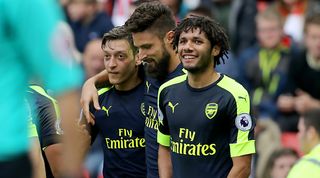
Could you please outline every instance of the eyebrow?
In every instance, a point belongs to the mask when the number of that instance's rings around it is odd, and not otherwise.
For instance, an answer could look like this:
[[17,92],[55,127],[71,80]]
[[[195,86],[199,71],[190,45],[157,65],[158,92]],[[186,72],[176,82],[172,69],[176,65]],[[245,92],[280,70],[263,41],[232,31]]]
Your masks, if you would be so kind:
[[[206,38],[198,36],[194,36],[190,39],[195,40],[203,40]],[[186,39],[188,38],[184,36],[180,36],[180,39]]]
[[140,48],[148,48],[152,46],[152,44],[151,44],[147,43],[149,44],[144,44],[139,47]]
[[[125,53],[127,53],[127,50],[118,50],[120,51],[115,51],[114,54]],[[111,53],[109,52],[108,52],[104,50],[104,53]]]

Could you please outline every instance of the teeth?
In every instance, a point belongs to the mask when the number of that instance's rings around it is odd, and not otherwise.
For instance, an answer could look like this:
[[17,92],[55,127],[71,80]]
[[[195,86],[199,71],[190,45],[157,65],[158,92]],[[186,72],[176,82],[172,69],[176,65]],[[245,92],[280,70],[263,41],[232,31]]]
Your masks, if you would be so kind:
[[191,59],[195,57],[192,56],[184,56],[185,59]]

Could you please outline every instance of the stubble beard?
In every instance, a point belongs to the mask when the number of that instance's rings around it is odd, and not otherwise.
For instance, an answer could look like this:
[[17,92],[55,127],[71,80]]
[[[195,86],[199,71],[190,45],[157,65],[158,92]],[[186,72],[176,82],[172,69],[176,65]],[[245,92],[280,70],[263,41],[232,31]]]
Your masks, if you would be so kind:
[[201,73],[206,70],[210,63],[212,59],[211,60],[210,56],[204,56],[200,58],[197,64],[193,67],[186,67],[184,66],[185,69],[189,72],[193,74],[197,74]]
[[146,72],[146,75],[152,78],[155,78],[159,80],[165,80],[168,74],[169,62],[171,57],[169,53],[168,52],[164,50],[163,53],[162,57],[159,61],[159,63],[154,62],[152,63],[144,63],[144,67]]

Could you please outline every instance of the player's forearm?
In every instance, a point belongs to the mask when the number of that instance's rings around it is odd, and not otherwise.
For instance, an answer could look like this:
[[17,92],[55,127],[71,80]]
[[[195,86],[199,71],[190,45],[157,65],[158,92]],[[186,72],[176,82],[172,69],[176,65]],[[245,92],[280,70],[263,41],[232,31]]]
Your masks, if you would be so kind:
[[233,162],[233,166],[231,170],[228,175],[228,178],[248,178],[250,176],[251,170],[251,155],[243,155],[245,156],[235,157],[237,158],[232,158]]
[[51,169],[51,171],[54,177],[61,177],[62,175],[59,168],[61,165],[60,160],[61,162],[62,152],[62,143],[57,143],[50,145],[46,147],[44,151],[49,164]]
[[172,166],[170,153],[170,149],[167,147],[160,145],[159,144],[158,161],[159,174],[160,178],[172,178]]
[[80,106],[76,104],[79,103],[79,94],[75,91],[70,91],[58,97],[58,102],[60,107],[61,113],[61,123],[64,133],[62,137],[62,164],[61,168],[62,168],[63,175],[67,175],[70,177],[74,177],[78,176],[81,171],[82,160],[77,151],[80,145],[80,141],[78,137],[79,133],[77,126],[77,119],[79,116]]
[[94,140],[91,139],[93,139],[92,134],[92,129],[91,125],[86,122],[86,119],[84,115],[83,114],[78,123],[79,135],[79,139],[81,140],[82,144],[81,149],[78,150],[79,154],[82,159],[82,163],[83,162],[91,145],[91,142],[92,144]]
[[44,161],[41,152],[40,148],[41,149],[38,137],[34,137],[30,139],[32,144],[32,146],[29,154],[31,159],[31,161],[33,168],[33,177],[36,178],[41,177],[45,177],[45,170]]
[[228,175],[228,178],[248,178],[250,174],[250,167],[236,167],[234,165]]

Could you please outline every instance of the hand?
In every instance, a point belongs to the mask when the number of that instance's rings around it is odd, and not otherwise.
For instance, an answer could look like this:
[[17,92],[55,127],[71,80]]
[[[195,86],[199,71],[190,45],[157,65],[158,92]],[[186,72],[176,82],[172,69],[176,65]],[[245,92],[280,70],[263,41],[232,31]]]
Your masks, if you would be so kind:
[[294,111],[295,107],[294,109],[295,98],[292,96],[284,95],[280,95],[282,96],[279,96],[277,103],[277,105],[280,111],[285,112],[290,112]]
[[94,107],[96,110],[100,110],[101,109],[98,101],[98,94],[97,89],[95,85],[95,81],[93,78],[89,78],[84,84],[82,88],[81,99],[80,98],[81,105],[83,109],[83,114],[85,115],[87,122],[92,124],[93,126],[95,122],[94,120],[94,116],[90,113],[89,106],[92,101],[94,106]]
[[320,101],[314,98],[306,92],[302,90],[299,90],[296,92],[297,96],[295,99],[295,104],[294,102],[295,109],[298,113],[302,114],[311,109],[318,108],[320,108]]

